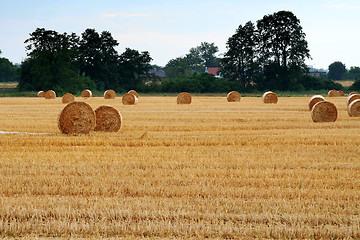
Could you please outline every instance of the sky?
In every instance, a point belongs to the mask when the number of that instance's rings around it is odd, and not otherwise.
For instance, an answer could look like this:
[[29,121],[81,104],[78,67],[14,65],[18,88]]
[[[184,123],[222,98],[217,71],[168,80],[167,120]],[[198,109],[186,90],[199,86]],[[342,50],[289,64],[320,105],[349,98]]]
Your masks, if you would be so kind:
[[200,46],[201,42],[214,43],[219,49],[219,54],[226,52],[226,42],[235,32],[239,25],[243,25],[250,20],[254,23],[265,15],[284,10],[293,12],[299,19],[307,40],[311,58],[306,60],[306,64],[311,65],[315,68],[327,69],[330,64],[336,61],[341,61],[348,69],[352,66],[360,66],[360,0],[250,0],[155,0],[10,0],[0,0],[0,43],[1,57],[7,58],[14,63],[20,63],[26,58],[25,41],[36,28],[43,28],[61,33],[75,33],[79,35],[89,28],[93,28],[98,32],[109,31],[119,44],[116,50],[121,54],[126,48],[135,49],[139,51],[148,51],[153,60],[151,64],[165,66],[169,60],[186,55],[191,48]]

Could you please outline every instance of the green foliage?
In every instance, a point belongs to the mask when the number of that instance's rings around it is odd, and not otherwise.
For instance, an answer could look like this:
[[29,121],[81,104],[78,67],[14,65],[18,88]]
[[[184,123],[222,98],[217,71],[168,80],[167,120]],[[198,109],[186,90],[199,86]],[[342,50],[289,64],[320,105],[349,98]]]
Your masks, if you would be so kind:
[[104,31],[100,34],[93,29],[86,29],[84,33],[79,37],[74,34],[60,34],[55,31],[39,28],[29,35],[31,37],[24,42],[27,43],[28,57],[22,64],[19,88],[24,91],[28,90],[33,91],[52,89],[60,93],[65,92],[70,92],[74,93],[82,90],[86,88],[103,91],[106,89],[113,89],[117,91],[132,88],[140,84],[142,80],[150,69],[150,64],[151,58],[148,52],[139,53],[138,51],[127,48],[123,54],[119,55],[115,49],[118,44],[116,40],[114,40],[109,32]]
[[305,90],[314,90],[331,89],[342,90],[344,89],[342,85],[333,81],[333,80],[310,76],[308,75],[304,75],[301,79],[301,83]]
[[345,72],[343,79],[347,79],[351,80],[360,79],[360,67],[350,67],[350,70]]
[[352,86],[349,87],[349,90],[352,91],[360,91],[360,78],[356,80],[352,85]]
[[[0,82],[9,82],[18,81],[19,77],[18,68],[14,65],[6,58],[0,58]],[[1,50],[0,52],[1,54]]]
[[335,62],[331,64],[330,63],[328,70],[329,68],[328,74],[327,74],[329,79],[336,80],[342,80],[344,75],[346,71],[346,68],[344,64],[338,61]]

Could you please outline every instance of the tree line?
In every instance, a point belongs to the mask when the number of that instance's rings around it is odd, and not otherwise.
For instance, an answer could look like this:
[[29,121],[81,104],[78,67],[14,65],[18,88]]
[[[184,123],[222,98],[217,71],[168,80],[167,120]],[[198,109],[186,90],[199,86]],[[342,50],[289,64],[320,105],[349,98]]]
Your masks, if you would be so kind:
[[150,62],[152,60],[148,52],[139,52],[133,49],[127,48],[123,53],[119,54],[115,48],[119,44],[112,36],[110,32],[104,31],[99,33],[92,29],[87,29],[79,36],[73,33],[69,34],[65,33],[61,34],[55,31],[39,28],[30,34],[30,38],[25,41],[28,58],[22,64],[19,85],[19,89],[24,90],[40,90],[53,89],[59,92],[70,92],[74,93],[83,89],[96,89],[100,90],[109,89],[113,89],[117,91],[123,91],[124,89],[135,88],[147,74],[151,68]]
[[[150,65],[151,59],[149,52],[141,52],[127,47],[123,53],[118,53],[115,49],[119,44],[107,30],[99,33],[92,29],[87,29],[79,36],[74,33],[68,34],[42,28],[37,28],[26,41],[27,58],[22,62],[20,69],[9,67],[9,63],[3,64],[4,60],[0,59],[0,82],[2,66],[6,66],[13,71],[13,78],[8,75],[7,79],[17,79],[19,83],[18,88],[23,91],[34,91],[52,89],[60,93],[69,92],[75,93],[87,88],[102,91],[110,89],[120,92],[130,89],[153,92],[177,92],[181,91],[200,92],[223,92],[233,90],[243,91],[262,90],[287,90],[294,91],[328,89],[332,88],[341,89],[340,85],[331,80],[340,80],[344,78],[360,79],[360,68],[352,67],[348,71],[341,62],[335,62],[329,66],[329,72],[320,78],[309,76],[305,60],[311,58],[306,39],[299,20],[291,11],[280,11],[265,16],[254,23],[250,21],[244,25],[240,25],[226,43],[226,51],[221,57],[217,57],[218,47],[213,43],[203,42],[198,46],[190,49],[187,55],[169,60],[164,69],[167,78],[163,79],[149,73],[152,68],[159,67]],[[205,67],[219,67],[222,77],[216,78],[210,74],[204,74]]]

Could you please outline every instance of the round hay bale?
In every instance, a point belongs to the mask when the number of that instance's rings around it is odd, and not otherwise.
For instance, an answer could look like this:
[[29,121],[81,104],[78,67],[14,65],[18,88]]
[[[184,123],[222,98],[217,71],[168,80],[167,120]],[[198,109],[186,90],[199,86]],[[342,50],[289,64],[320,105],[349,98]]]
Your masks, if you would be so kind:
[[132,94],[136,96],[136,98],[140,98],[139,97],[138,93],[134,90],[127,91],[129,92],[127,93]]
[[134,105],[138,103],[138,99],[135,95],[128,93],[126,93],[122,98],[122,103],[125,105]]
[[106,90],[104,93],[104,98],[107,99],[115,99],[116,97],[116,93],[115,91],[110,89],[111,90]]
[[95,131],[113,132],[117,132],[120,130],[122,121],[122,117],[119,111],[113,107],[104,105],[105,106],[101,106],[95,110],[96,122]]
[[342,91],[337,91],[337,95],[340,96],[345,96],[344,92]]
[[37,93],[37,97],[44,97],[44,91],[40,91]]
[[83,90],[81,93],[81,97],[85,98],[89,98],[92,97],[92,93],[91,90],[90,90],[86,89],[88,90]]
[[328,93],[328,97],[338,97],[338,91],[336,90],[330,90]]
[[337,116],[338,114],[336,106],[332,103],[327,101],[323,101],[316,103],[313,107],[311,113],[312,120],[315,122],[334,122],[337,120]]
[[190,94],[186,92],[181,92],[183,93],[178,94],[177,99],[177,104],[191,104],[192,98]]
[[267,91],[269,92],[265,92],[262,97],[263,102],[266,103],[277,103],[278,101],[278,96],[276,95],[277,94],[271,91]]
[[56,98],[56,94],[53,90],[49,90],[45,92],[44,95],[45,99],[55,99]]
[[241,99],[241,94],[236,91],[232,91],[228,93],[227,96],[227,101],[230,102],[239,102]]
[[75,99],[74,95],[70,93],[67,93],[63,95],[62,99],[62,103],[70,103],[75,101]]
[[355,100],[360,99],[360,94],[352,94],[348,96],[347,99],[346,106],[348,106]]
[[355,99],[357,100],[352,101],[348,107],[348,113],[350,117],[360,117],[360,99]]
[[325,98],[323,96],[319,95],[315,95],[311,97],[308,104],[309,106],[309,110],[311,111],[313,106],[317,103],[323,101],[325,101]]
[[60,113],[58,119],[58,127],[62,133],[67,134],[75,134],[73,135],[82,134],[87,134],[95,128],[95,114],[91,106],[84,102],[74,102],[67,104],[64,108]]
[[349,96],[355,94],[360,94],[357,92],[353,92],[349,93]]

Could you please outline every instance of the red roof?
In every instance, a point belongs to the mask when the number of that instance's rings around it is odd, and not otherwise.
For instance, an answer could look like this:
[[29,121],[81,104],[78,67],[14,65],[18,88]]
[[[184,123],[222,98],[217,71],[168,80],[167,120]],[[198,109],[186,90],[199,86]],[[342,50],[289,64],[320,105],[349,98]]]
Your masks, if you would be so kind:
[[218,71],[221,69],[218,67],[207,67],[207,71],[208,73],[213,75],[216,76],[218,75]]

